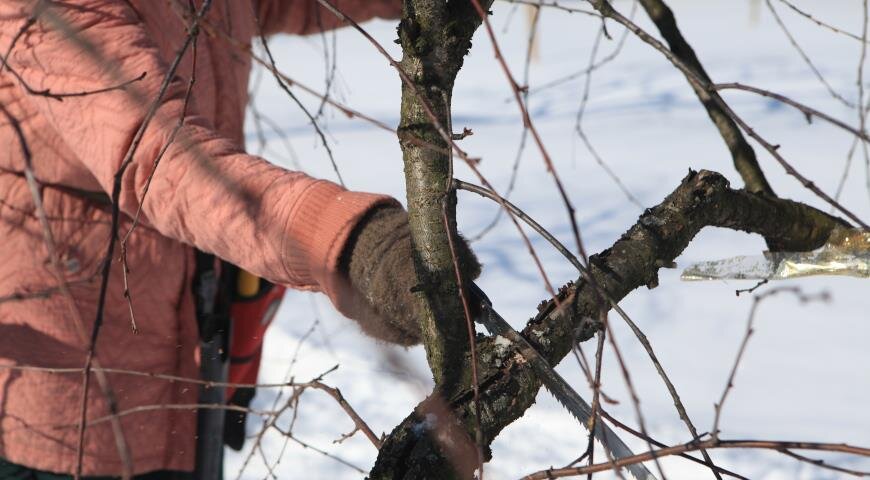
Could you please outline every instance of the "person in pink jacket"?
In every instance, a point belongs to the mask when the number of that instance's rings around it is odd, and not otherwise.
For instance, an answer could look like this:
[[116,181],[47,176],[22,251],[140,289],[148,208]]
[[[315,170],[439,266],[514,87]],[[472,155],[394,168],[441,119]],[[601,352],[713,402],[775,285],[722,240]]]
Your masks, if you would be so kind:
[[[198,333],[191,288],[195,249],[209,252],[271,282],[325,293],[342,313],[359,321],[366,333],[404,346],[420,342],[410,289],[415,282],[406,214],[396,200],[382,195],[349,191],[333,183],[275,166],[243,150],[243,123],[251,58],[238,45],[250,45],[260,32],[306,34],[341,24],[314,0],[215,0],[204,18],[195,61],[189,49],[169,83],[122,176],[119,203],[121,236],[131,229],[132,219],[141,209],[140,219],[127,244],[128,286],[133,299],[138,333],[132,332],[123,271],[117,262],[110,274],[102,327],[94,351],[100,367],[198,378]],[[189,31],[190,5],[187,0],[5,0],[0,3],[0,54],[8,53],[0,74],[0,268],[0,475],[42,479],[36,471],[72,475],[78,467],[78,433],[83,375],[48,371],[83,368],[99,301],[100,274],[111,230],[111,206],[96,200],[112,192],[114,178]],[[91,376],[81,466],[84,476],[118,476],[128,463],[135,475],[151,473],[151,478],[175,478],[159,472],[190,472],[194,467],[196,411],[158,406],[197,404],[197,385],[112,372],[105,376],[120,416],[120,429],[131,458],[123,462],[105,389]],[[338,6],[358,22],[375,17],[398,18],[401,1],[344,0]],[[88,95],[56,97],[70,93],[91,92],[142,76],[123,88]],[[37,196],[54,241],[53,252],[46,242]],[[462,244],[469,272],[480,269],[469,250]],[[32,173],[40,187],[36,197],[29,188],[27,173]],[[185,92],[195,64],[196,77],[187,106]],[[175,125],[183,115],[184,123],[170,143]],[[363,155],[355,161],[380,161]]]

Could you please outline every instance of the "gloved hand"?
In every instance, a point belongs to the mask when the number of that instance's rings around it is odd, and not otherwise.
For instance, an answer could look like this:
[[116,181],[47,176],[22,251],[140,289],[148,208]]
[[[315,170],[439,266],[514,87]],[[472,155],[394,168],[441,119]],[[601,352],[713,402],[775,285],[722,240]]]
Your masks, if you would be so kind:
[[[354,231],[345,248],[341,264],[359,298],[352,315],[366,333],[374,337],[393,343],[408,346],[420,343],[421,339],[419,322],[420,314],[415,306],[415,294],[410,291],[417,283],[413,262],[411,238],[407,212],[401,207],[389,205],[375,208],[362,219]],[[460,236],[455,244],[460,267],[468,279],[475,279],[480,275],[481,266],[466,241]]]

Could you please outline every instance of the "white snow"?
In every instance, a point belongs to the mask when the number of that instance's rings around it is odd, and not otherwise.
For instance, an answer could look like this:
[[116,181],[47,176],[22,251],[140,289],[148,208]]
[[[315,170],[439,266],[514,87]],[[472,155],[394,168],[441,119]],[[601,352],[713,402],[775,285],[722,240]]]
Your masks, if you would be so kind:
[[[804,440],[870,445],[870,330],[866,279],[820,277],[780,282],[776,285],[798,285],[808,293],[830,291],[831,302],[803,304],[785,293],[760,305],[755,330],[722,414],[722,438]],[[654,206],[672,191],[689,168],[716,170],[741,186],[728,152],[684,78],[658,53],[631,36],[619,58],[594,74],[583,127],[599,153],[644,206]],[[429,391],[431,384],[422,348],[403,349],[382,345],[362,335],[354,323],[336,313],[324,296],[291,291],[266,339],[261,381],[306,380],[339,364],[323,381],[338,388],[376,433],[391,431]],[[711,430],[714,411],[744,332],[752,297],[733,293],[755,283],[746,281],[680,282],[678,270],[662,270],[659,288],[636,290],[621,303],[650,340],[700,432]],[[670,0],[681,29],[716,82],[736,81],[775,90],[856,125],[858,116],[831,97],[780,32],[761,0]],[[530,111],[575,206],[586,249],[594,253],[612,244],[640,213],[596,163],[572,129],[584,86],[582,78],[530,95]],[[470,127],[475,133],[460,143],[473,156],[482,157],[481,170],[500,191],[506,187],[523,123],[486,36],[479,30],[453,95],[454,130]],[[764,98],[741,92],[725,92],[725,99],[800,171],[833,195],[852,140],[847,134],[817,120],[808,125],[802,114]],[[515,479],[543,468],[566,465],[584,451],[587,433],[543,390],[534,406],[495,440],[487,479]],[[404,197],[401,153],[395,136],[327,108],[325,124],[338,165],[350,188]],[[480,283],[500,313],[519,329],[547,292],[512,223],[504,221],[474,247],[485,267]],[[347,104],[393,126],[398,122],[400,83],[390,65],[356,31],[337,31],[338,93]],[[589,17],[546,9],[541,17],[539,59],[531,66],[531,88],[586,67],[599,22]],[[354,426],[332,398],[318,391],[303,394],[293,432],[302,440],[368,471],[378,453],[360,433],[340,444],[332,443]],[[628,364],[649,432],[664,443],[684,442],[690,438],[645,352],[619,317],[611,315],[617,342]],[[860,43],[814,26],[772,1],[831,86],[852,102],[857,99],[856,76]],[[274,476],[284,479],[360,479],[365,475],[323,455],[290,442],[272,430],[240,477],[268,478],[264,457],[273,463]],[[335,180],[323,147],[302,113],[266,74],[256,97],[257,107],[284,128],[305,172]],[[565,211],[538,152],[530,141],[521,162],[517,187],[511,199],[568,245],[574,245]],[[718,465],[763,480],[843,477],[770,451],[722,450],[711,452]],[[277,37],[270,42],[281,71],[322,90],[325,65],[321,37]],[[677,261],[680,269],[691,262],[762,252],[763,239],[738,232],[710,228],[701,233]],[[498,2],[491,19],[514,74],[521,79],[526,35],[523,11],[508,19],[512,6]],[[860,0],[816,2],[796,2],[826,21],[860,35],[862,17]],[[621,403],[606,406],[615,416],[636,427],[637,419],[613,354],[604,357],[603,389]],[[777,194],[828,209],[756,145],[760,161]],[[472,195],[460,194],[459,220],[462,231],[473,237],[493,217],[499,206]],[[870,219],[863,158],[857,154],[841,201],[862,218]],[[539,237],[531,238],[554,284],[577,277],[574,268]],[[668,478],[711,478],[710,472],[685,460],[670,458],[661,461]],[[395,57],[400,57],[393,22],[377,21],[364,25]],[[584,396],[591,393],[575,360],[568,357],[558,369]],[[284,143],[268,131],[268,159],[290,166]],[[236,478],[246,454],[227,451],[226,478]],[[821,454],[843,466],[870,469],[870,461]],[[271,409],[277,392],[260,390],[254,406]],[[644,442],[619,433],[636,452],[647,450]],[[465,166],[457,162],[457,177],[478,183]],[[305,104],[316,111],[319,101],[298,91]],[[257,138],[249,120],[249,148],[256,152]],[[647,31],[655,31],[640,10],[635,17]],[[604,41],[599,56],[607,55],[617,41]],[[618,0],[614,5],[627,14],[631,2]],[[614,40],[622,33],[618,25],[607,23]],[[252,417],[248,432],[257,432],[259,421]],[[280,423],[285,428],[293,418],[288,412]],[[594,341],[584,346],[591,356]]]

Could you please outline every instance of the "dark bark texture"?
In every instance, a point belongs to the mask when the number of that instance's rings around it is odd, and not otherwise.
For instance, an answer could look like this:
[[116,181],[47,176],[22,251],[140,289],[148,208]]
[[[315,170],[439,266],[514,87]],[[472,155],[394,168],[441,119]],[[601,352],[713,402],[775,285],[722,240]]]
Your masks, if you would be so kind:
[[[385,439],[369,478],[374,479],[470,479],[477,464],[477,447],[471,439],[479,419],[483,456],[489,459],[488,447],[501,430],[518,418],[532,405],[542,384],[519,353],[480,335],[476,340],[477,368],[480,392],[480,419],[475,412],[468,336],[448,239],[456,235],[455,213],[456,199],[452,184],[450,107],[454,82],[471,44],[470,39],[482,21],[469,0],[406,0],[398,33],[404,54],[401,63],[404,80],[399,131],[404,162],[410,226],[415,258],[422,339],[437,388]],[[717,97],[688,78],[728,146],[747,189],[732,190],[724,177],[711,171],[691,172],[661,204],[649,209],[608,249],[589,258],[590,282],[582,277],[560,289],[557,300],[544,301],[521,334],[554,366],[569,353],[574,342],[589,340],[600,327],[601,290],[616,303],[639,286],[656,287],[659,269],[670,265],[702,228],[713,225],[762,235],[772,250],[809,250],[821,246],[835,229],[849,228],[845,221],[803,204],[775,197],[762,174],[753,151],[731,119],[719,106]],[[659,0],[640,0],[672,49],[701,81],[710,82],[693,51],[678,31],[672,12]],[[486,9],[492,2],[480,1]]]
[[[645,211],[634,225],[609,248],[590,258],[590,268],[597,285],[616,301],[640,286],[657,286],[659,269],[672,264],[699,231],[708,226],[723,227],[762,235],[769,242],[788,250],[809,250],[821,246],[836,229],[849,228],[845,221],[803,204],[743,190],[731,189],[726,179],[718,173],[708,171],[690,172],[677,188],[662,203]],[[426,400],[387,437],[370,478],[385,479],[412,479],[471,478],[474,463],[464,461],[449,449],[461,450],[464,446],[455,444],[444,448],[444,431],[462,427],[471,433],[475,421],[471,386],[467,383],[439,407],[437,394]],[[517,353],[495,345],[490,337],[478,340],[479,369],[483,439],[488,446],[502,429],[521,416],[532,405],[541,385],[529,366]],[[536,316],[529,321],[521,334],[553,365],[558,364],[570,351],[573,342],[588,340],[601,326],[597,320],[597,295],[588,282],[581,279],[560,289],[560,307],[552,301],[542,303]],[[433,411],[446,410],[452,413],[433,421]]]

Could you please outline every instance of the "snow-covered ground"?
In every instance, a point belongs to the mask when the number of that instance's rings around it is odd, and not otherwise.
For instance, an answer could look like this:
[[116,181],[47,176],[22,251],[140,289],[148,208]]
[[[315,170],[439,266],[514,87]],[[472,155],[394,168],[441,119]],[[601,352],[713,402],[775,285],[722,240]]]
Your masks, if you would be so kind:
[[[789,294],[770,298],[759,309],[756,328],[720,421],[723,438],[806,440],[870,445],[870,322],[867,280],[822,277],[788,282],[810,293],[828,290],[832,296],[830,303],[801,304]],[[726,148],[682,76],[658,53],[631,36],[619,58],[594,74],[583,128],[603,158],[644,206],[658,204],[690,169],[715,169],[740,186]],[[390,432],[431,388],[423,348],[401,349],[385,346],[362,335],[354,323],[338,315],[322,295],[290,292],[266,341],[261,382],[307,379],[339,364],[324,380],[339,389],[376,432]],[[680,282],[678,270],[662,270],[659,288],[633,292],[621,304],[647,334],[700,432],[712,429],[714,410],[743,334],[752,298],[733,294],[751,282]],[[591,157],[573,130],[584,78],[536,92],[535,87],[586,67],[599,22],[593,18],[546,9],[541,17],[539,55],[532,67],[530,110],[572,198],[587,249],[596,252],[612,244],[640,213]],[[762,0],[674,0],[670,2],[683,31],[714,80],[741,82],[778,91],[856,125],[857,114],[832,98],[781,33]],[[454,98],[454,129],[471,128],[475,134],[461,142],[470,155],[482,157],[481,170],[500,191],[506,188],[522,128],[518,110],[486,36],[480,30],[457,82]],[[801,171],[828,193],[835,192],[851,142],[850,136],[819,121],[808,124],[800,113],[767,99],[740,92],[726,92],[731,105]],[[486,473],[489,479],[514,479],[545,467],[565,465],[584,451],[587,433],[543,389],[535,406],[496,439]],[[404,200],[400,149],[395,136],[327,108],[325,123],[338,166],[350,188],[388,193]],[[485,267],[480,283],[503,315],[519,329],[547,293],[513,226],[505,221],[474,246]],[[346,29],[337,32],[338,95],[345,103],[392,126],[398,121],[400,83],[393,69],[357,32]],[[353,425],[334,401],[320,391],[303,394],[294,431],[299,439],[368,471],[378,453],[361,434],[334,445]],[[614,315],[613,324],[651,434],[666,444],[690,439],[660,379],[629,329]],[[857,99],[856,77],[861,43],[819,28],[771,0],[833,89],[852,101]],[[278,479],[359,479],[365,475],[316,451],[291,442],[272,431],[240,477],[267,478],[266,457]],[[335,176],[310,124],[269,76],[262,77],[256,106],[281,126],[306,172],[334,180]],[[569,245],[573,245],[565,212],[537,151],[531,145],[523,155],[514,201]],[[804,464],[772,451],[713,451],[715,462],[750,479],[835,478],[844,475]],[[322,37],[276,37],[271,43],[279,68],[298,80],[322,89],[325,73]],[[677,261],[681,268],[694,261],[758,253],[765,247],[760,238],[726,230],[704,230]],[[492,21],[514,74],[521,78],[527,31],[524,11],[497,1]],[[797,2],[826,21],[860,35],[862,17],[860,0],[816,2]],[[621,403],[607,408],[626,422],[636,426],[636,417],[613,355],[604,356],[603,388]],[[757,147],[761,164],[778,194],[828,209]],[[497,205],[467,194],[460,194],[459,219],[462,231],[473,237],[495,215]],[[841,201],[861,217],[870,219],[863,158],[857,154]],[[576,278],[577,272],[541,239],[532,239],[554,283]],[[662,462],[667,478],[710,478],[710,472],[684,460],[669,458]],[[365,27],[396,56],[400,55],[393,22],[375,21]],[[590,393],[575,360],[566,359],[558,369],[583,395]],[[291,166],[285,144],[271,131],[265,157]],[[247,454],[227,451],[227,478],[235,478]],[[613,41],[602,41],[600,57],[612,51],[622,30],[609,23]],[[277,393],[260,390],[254,406],[271,408]],[[825,455],[845,466],[870,469],[870,462]],[[257,137],[249,120],[249,150],[257,151]],[[621,435],[637,452],[647,449],[643,442]],[[300,98],[315,111],[319,101],[299,92]],[[463,165],[457,165],[457,177],[475,180]],[[655,31],[640,10],[635,17],[644,28]],[[615,6],[628,14],[632,2],[622,0]]]

